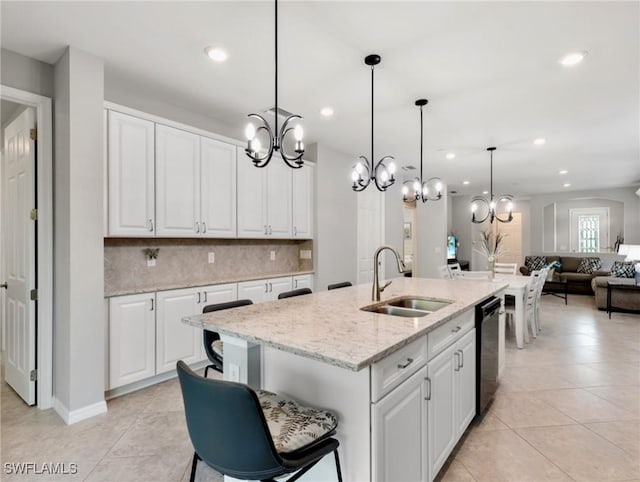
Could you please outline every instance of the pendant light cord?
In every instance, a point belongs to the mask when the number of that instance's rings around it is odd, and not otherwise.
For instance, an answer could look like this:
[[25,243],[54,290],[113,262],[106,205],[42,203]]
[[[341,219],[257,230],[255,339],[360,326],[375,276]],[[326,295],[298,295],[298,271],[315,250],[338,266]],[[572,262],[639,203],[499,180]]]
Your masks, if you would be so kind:
[[274,133],[278,133],[278,70],[278,2],[279,1],[275,0],[275,129]]
[[494,197],[493,192],[493,151],[491,151],[490,154],[490,202],[492,202]]
[[[423,106],[420,106],[420,130],[421,128],[420,137],[420,167],[421,165],[420,174],[420,183],[424,182],[423,173]],[[421,187],[421,192],[422,190],[422,185]]]
[[[374,162],[374,122],[374,64],[371,67],[371,162],[373,168]],[[375,172],[372,172],[372,175],[375,175]]]

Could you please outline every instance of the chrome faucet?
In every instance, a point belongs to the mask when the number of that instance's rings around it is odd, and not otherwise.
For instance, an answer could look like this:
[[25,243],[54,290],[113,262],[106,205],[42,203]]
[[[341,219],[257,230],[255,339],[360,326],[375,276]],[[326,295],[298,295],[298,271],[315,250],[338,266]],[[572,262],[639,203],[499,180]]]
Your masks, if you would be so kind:
[[390,246],[381,246],[376,251],[374,255],[374,275],[372,291],[372,301],[380,301],[380,296],[384,289],[390,285],[392,281],[388,281],[383,287],[379,287],[379,256],[382,251],[389,250],[395,255],[399,273],[404,273],[406,269],[405,265],[400,255],[397,250]]

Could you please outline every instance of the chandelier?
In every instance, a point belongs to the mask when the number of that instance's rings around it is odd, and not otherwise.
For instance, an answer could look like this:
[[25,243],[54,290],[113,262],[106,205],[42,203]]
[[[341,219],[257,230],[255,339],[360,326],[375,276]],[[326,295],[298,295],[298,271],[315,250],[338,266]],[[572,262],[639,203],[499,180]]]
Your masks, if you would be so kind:
[[498,202],[506,203],[506,209],[508,213],[507,218],[501,218],[496,210],[497,203],[494,197],[493,188],[493,153],[497,147],[488,147],[487,149],[490,153],[490,183],[489,200],[482,196],[475,196],[471,199],[472,223],[480,224],[484,222],[488,219],[491,224],[495,219],[500,222],[505,223],[511,222],[513,218],[513,197],[510,195],[501,195],[497,197]]
[[[295,119],[303,120],[301,116],[294,114],[287,117],[278,130],[278,116],[279,112],[278,105],[278,1],[275,0],[275,88],[274,129],[272,130],[268,122],[260,114],[249,114],[248,117],[257,119],[259,123],[258,128],[251,123],[246,126],[245,134],[247,139],[247,146],[244,151],[256,167],[262,168],[267,166],[273,155],[274,151],[278,151],[285,162],[289,167],[296,169],[303,166],[302,157],[304,153],[303,134],[303,127],[298,123],[294,128],[290,124]],[[285,138],[293,130],[294,141],[294,153],[286,154],[284,147]],[[261,155],[261,144],[257,135],[261,132],[266,132],[269,140],[266,152]]]
[[440,200],[442,196],[442,182],[439,178],[434,177],[424,181],[423,174],[423,107],[428,103],[428,99],[417,99],[414,104],[420,108],[420,176],[404,182],[402,189],[402,198],[405,203],[412,203],[415,201],[420,200],[424,203],[429,200],[434,201]]
[[390,161],[388,167],[384,161],[395,159],[391,156],[385,156],[374,164],[374,77],[374,67],[380,63],[381,57],[376,54],[371,54],[364,58],[365,64],[371,66],[371,155],[370,160],[363,156],[359,156],[359,160],[354,167],[351,175],[353,183],[351,188],[357,192],[364,191],[373,180],[376,187],[379,191],[386,191],[395,181],[394,175],[396,168],[395,164]]

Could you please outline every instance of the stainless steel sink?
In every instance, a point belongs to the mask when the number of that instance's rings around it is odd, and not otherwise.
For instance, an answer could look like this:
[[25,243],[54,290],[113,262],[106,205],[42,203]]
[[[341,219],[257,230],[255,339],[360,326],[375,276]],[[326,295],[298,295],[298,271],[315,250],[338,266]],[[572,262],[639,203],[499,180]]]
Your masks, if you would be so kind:
[[405,296],[361,308],[361,310],[371,312],[395,316],[408,317],[414,318],[423,317],[433,312],[450,305],[453,301],[420,297]]
[[430,313],[427,311],[407,308],[387,305],[376,305],[362,308],[362,310],[367,311],[384,314],[396,316],[407,317],[421,317],[425,316]]
[[399,307],[432,312],[436,311],[450,305],[453,301],[416,297],[401,297],[403,298],[388,301],[387,304],[394,307]]

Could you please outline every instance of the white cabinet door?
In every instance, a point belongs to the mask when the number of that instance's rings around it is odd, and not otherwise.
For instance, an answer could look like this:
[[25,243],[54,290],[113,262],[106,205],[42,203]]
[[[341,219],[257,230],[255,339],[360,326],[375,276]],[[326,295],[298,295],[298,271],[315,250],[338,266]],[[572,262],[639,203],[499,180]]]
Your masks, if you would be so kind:
[[157,216],[157,226],[156,231],[158,236],[171,236],[190,237],[199,236],[201,228],[200,203],[200,136],[181,130],[157,124],[156,129],[156,176],[157,198],[156,206]]
[[267,168],[267,206],[268,212],[267,217],[268,233],[269,237],[278,238],[292,238],[292,169],[283,163],[276,160],[270,163]]
[[292,277],[288,276],[286,277],[274,278],[267,280],[269,284],[267,296],[267,300],[274,300],[278,299],[279,294],[293,289]]
[[155,213],[154,142],[154,123],[114,111],[108,111],[108,197],[108,233],[112,236],[154,236]]
[[293,276],[292,281],[293,279],[293,285],[292,289],[296,289],[307,288],[311,289],[313,291],[313,275],[299,275],[297,276]]
[[292,209],[293,215],[292,220],[292,234],[294,238],[307,239],[313,238],[314,187],[315,169],[313,164],[305,162],[304,167],[292,171],[292,180],[293,202]]
[[200,289],[201,294],[200,299],[200,303],[202,308],[207,305],[236,301],[238,298],[238,287],[237,283],[229,283],[227,284],[213,285],[201,288]]
[[475,341],[476,331],[474,328],[456,343],[456,349],[459,354],[458,367],[456,374],[456,423],[457,439],[462,435],[475,415],[476,407],[476,345]]
[[236,237],[236,146],[208,138],[201,137],[201,146],[200,184],[201,202],[200,230],[202,235],[210,237]]
[[201,329],[186,324],[181,321],[183,317],[199,313],[202,309],[197,299],[200,289],[181,289],[179,290],[162,291],[157,293],[156,340],[156,372],[160,374],[175,369],[178,360],[182,360],[189,365],[202,359],[202,344]]
[[266,238],[268,233],[267,218],[267,168],[256,168],[247,157],[239,153],[243,151],[238,147],[238,162],[237,166],[238,178],[237,201],[237,229],[239,238]]
[[427,418],[425,381],[428,369],[424,367],[372,406],[373,480],[380,481],[426,481],[428,477],[427,455]]
[[457,440],[457,434],[455,428],[455,396],[454,359],[455,345],[452,345],[433,359],[427,364],[429,381],[431,385],[428,406],[428,455],[430,475],[428,480],[433,480],[447,459]]
[[253,280],[255,281],[239,282],[238,285],[238,299],[249,299],[255,304],[267,301],[268,284],[268,280]]
[[155,293],[147,293],[115,297],[109,298],[109,390],[155,375]]

